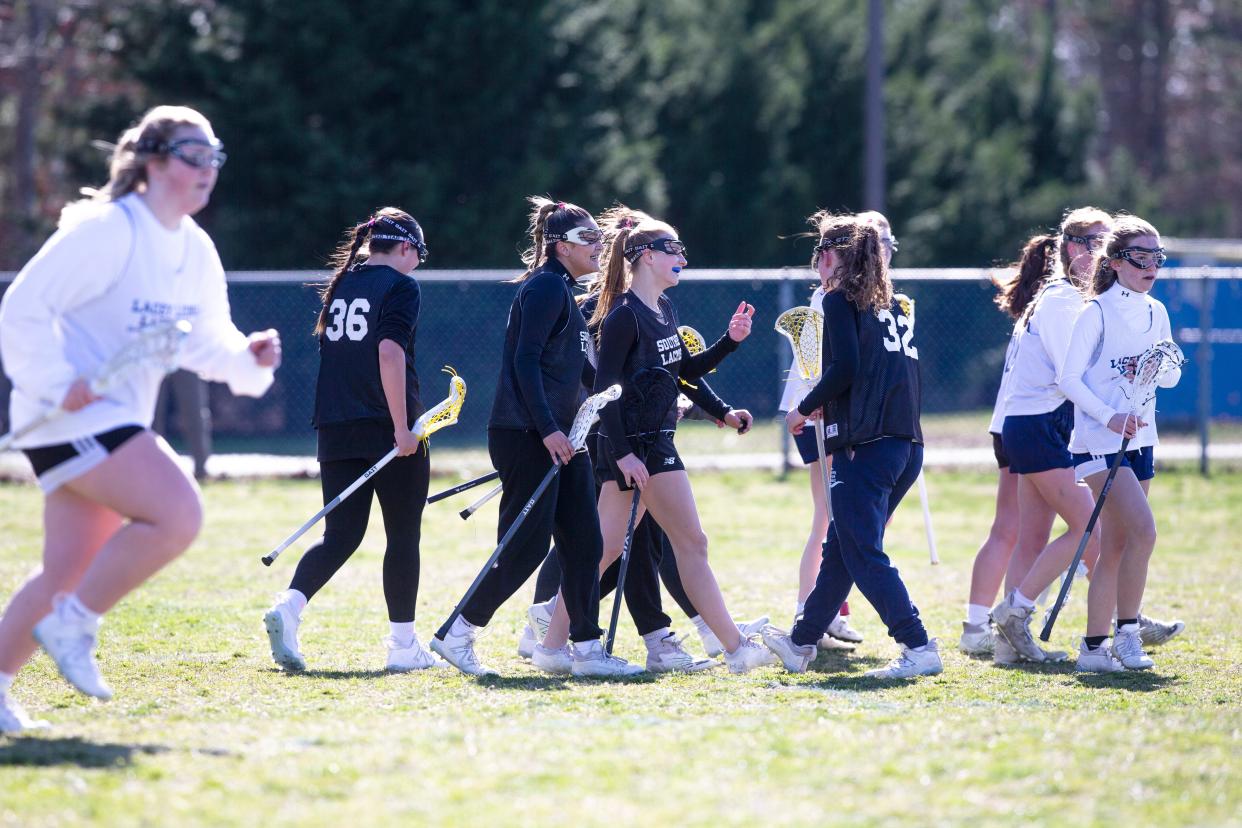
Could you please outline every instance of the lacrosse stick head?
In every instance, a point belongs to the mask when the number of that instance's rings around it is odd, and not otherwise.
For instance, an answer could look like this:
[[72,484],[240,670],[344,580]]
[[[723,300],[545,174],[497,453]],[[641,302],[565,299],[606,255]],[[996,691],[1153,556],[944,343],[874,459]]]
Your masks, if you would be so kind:
[[910,328],[914,326],[915,318],[915,303],[914,299],[903,293],[896,293],[893,298],[899,305],[903,313],[909,321]]
[[[686,350],[691,356],[696,355],[706,351],[707,347],[704,337],[695,329],[689,326],[678,326],[678,333]],[[713,368],[708,373],[715,373],[717,369]]]
[[1131,396],[1132,413],[1141,411],[1154,401],[1156,385],[1165,374],[1184,365],[1187,361],[1180,347],[1174,341],[1165,339],[1154,343],[1138,358],[1133,377],[1133,392]]
[[466,395],[466,383],[450,365],[441,370],[450,375],[449,396],[441,402],[424,412],[415,422],[412,432],[417,438],[424,441],[434,432],[457,423]]
[[581,404],[572,424],[568,438],[575,452],[585,451],[587,436],[592,426],[598,421],[600,413],[605,406],[621,397],[621,388],[620,384],[614,384],[600,392],[590,396]]
[[677,381],[669,371],[662,367],[647,367],[636,372],[624,390],[621,402],[627,436],[637,437],[640,444],[651,442],[654,434],[660,430],[667,414],[674,406],[680,393]]
[[787,338],[793,349],[795,361],[800,378],[804,380],[813,380],[818,378],[821,371],[821,341],[823,318],[822,313],[810,307],[795,307],[784,312],[776,319],[775,330]]
[[193,328],[188,320],[172,320],[147,327],[109,359],[100,369],[96,377],[91,383],[92,392],[100,395],[111,389],[120,379],[127,369],[142,364],[158,369],[164,375],[176,369],[181,348]]

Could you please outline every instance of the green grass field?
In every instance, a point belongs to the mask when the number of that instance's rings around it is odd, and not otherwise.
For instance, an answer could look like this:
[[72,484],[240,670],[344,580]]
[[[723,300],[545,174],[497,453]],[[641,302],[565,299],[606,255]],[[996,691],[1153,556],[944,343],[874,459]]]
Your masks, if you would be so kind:
[[[274,592],[287,584],[298,549],[266,570],[257,558],[318,508],[318,485],[311,481],[209,483],[207,527],[188,555],[117,608],[102,628],[101,661],[117,697],[104,705],[71,692],[42,654],[20,675],[14,691],[33,714],[53,720],[55,729],[27,738],[0,738],[0,824],[11,825],[903,825],[1242,825],[1242,643],[1234,526],[1242,505],[1242,475],[1161,474],[1153,488],[1161,538],[1151,570],[1148,611],[1187,620],[1187,634],[1155,652],[1155,671],[1081,678],[1067,665],[1005,671],[954,651],[973,553],[990,522],[994,474],[933,473],[929,480],[943,565],[929,568],[916,496],[903,505],[892,526],[889,546],[946,658],[944,675],[912,682],[883,685],[860,677],[895,650],[864,598],[853,596],[854,623],[868,638],[855,655],[824,654],[804,676],[771,667],[737,678],[724,672],[612,682],[562,680],[541,675],[517,658],[513,649],[530,586],[499,614],[479,648],[504,677],[476,682],[450,670],[386,676],[380,637],[387,631],[379,578],[383,534],[374,528],[356,556],[313,602],[301,629],[310,673],[286,676],[271,665],[260,617]],[[718,576],[733,613],[789,623],[808,504],[804,475],[779,480],[753,471],[694,478]],[[426,511],[419,628],[424,641],[474,575],[494,543],[494,506],[464,525],[455,515],[465,495]],[[33,564],[40,541],[38,493],[30,486],[0,485],[0,594],[7,596]],[[1068,647],[1085,619],[1081,589],[1053,639]],[[638,659],[641,645],[625,619],[620,654]]]

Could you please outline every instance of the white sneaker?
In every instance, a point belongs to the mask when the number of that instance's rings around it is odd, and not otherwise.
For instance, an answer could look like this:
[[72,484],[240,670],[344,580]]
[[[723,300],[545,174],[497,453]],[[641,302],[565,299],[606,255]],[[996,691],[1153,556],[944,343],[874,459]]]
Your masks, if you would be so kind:
[[481,664],[474,651],[474,643],[480,629],[469,625],[468,632],[461,635],[453,635],[451,630],[443,640],[434,636],[430,644],[430,649],[465,674],[475,676],[499,675],[496,671]]
[[963,630],[959,643],[959,649],[965,654],[975,657],[982,657],[992,655],[995,648],[994,638],[990,624],[973,625],[967,622],[962,622]]
[[531,660],[535,647],[539,642],[534,630],[529,624],[526,624],[517,646],[517,653],[522,659]]
[[993,646],[992,659],[994,665],[1003,666],[1011,666],[1029,662],[1022,658],[1003,636],[995,635],[993,638]]
[[[706,653],[709,658],[715,658],[724,653],[724,649],[718,638],[705,624],[698,631]],[[745,639],[757,634],[769,623],[769,619],[766,615],[748,622],[739,622],[733,619],[741,636]]]
[[827,635],[838,640],[854,644],[860,643],[864,640],[862,634],[853,629],[849,624],[848,617],[838,614],[829,626],[827,630]]
[[1019,608],[1014,603],[1014,593],[1011,593],[993,609],[991,615],[998,637],[1003,637],[1022,659],[1035,663],[1064,661],[1068,656],[1064,651],[1045,651],[1036,644],[1029,628],[1034,608]]
[[631,664],[623,659],[607,654],[600,639],[572,644],[572,675],[579,677],[624,677],[633,676],[644,672],[643,668],[636,664]]
[[925,646],[915,650],[902,645],[900,655],[883,668],[866,672],[865,677],[880,679],[901,679],[927,675],[935,675],[942,672],[943,667],[938,648],[938,642],[933,639]]
[[682,647],[683,637],[679,637],[671,632],[653,644],[649,643],[647,649],[646,670],[655,673],[682,672],[692,673],[714,668],[720,663],[712,659],[694,657]]
[[386,670],[394,672],[405,672],[440,667],[447,667],[447,663],[442,659],[424,649],[416,634],[409,644],[400,643],[392,635],[384,637],[383,642],[387,649]]
[[1152,668],[1154,664],[1153,660],[1145,654],[1143,650],[1140,630],[1137,625],[1128,625],[1117,630],[1113,639],[1112,648],[1114,656],[1128,670],[1143,670]]
[[1080,645],[1076,666],[1077,672],[1104,673],[1110,673],[1124,671],[1125,667],[1114,655],[1107,640],[1095,649],[1089,649],[1084,639]]
[[572,675],[573,656],[568,645],[555,650],[546,648],[541,645],[536,645],[533,651],[531,661],[534,666],[544,672],[556,675]]
[[786,670],[796,673],[805,673],[809,665],[817,657],[817,648],[814,644],[798,645],[793,643],[789,633],[776,627],[769,625],[764,627],[761,634],[764,645],[781,660]]
[[91,622],[71,616],[66,606],[68,596],[61,594],[53,598],[53,611],[46,616],[34,627],[33,634],[35,639],[55,662],[62,676],[72,685],[82,693],[104,700],[112,698],[112,692],[102,677],[94,655],[96,647],[99,622]]
[[747,637],[743,637],[739,646],[733,653],[725,653],[725,662],[730,672],[736,674],[746,673],[755,668],[777,663],[779,659],[774,653]]
[[287,671],[304,671],[306,667],[305,660],[300,652],[298,640],[298,630],[300,623],[300,617],[287,602],[278,602],[269,609],[263,619],[268,634],[272,657],[276,664]]
[[18,702],[8,693],[0,693],[0,733],[18,733],[29,730],[50,728],[48,721],[32,719]]
[[1183,632],[1186,624],[1180,620],[1165,622],[1139,614],[1139,620],[1140,636],[1144,645],[1151,646],[1158,646]]

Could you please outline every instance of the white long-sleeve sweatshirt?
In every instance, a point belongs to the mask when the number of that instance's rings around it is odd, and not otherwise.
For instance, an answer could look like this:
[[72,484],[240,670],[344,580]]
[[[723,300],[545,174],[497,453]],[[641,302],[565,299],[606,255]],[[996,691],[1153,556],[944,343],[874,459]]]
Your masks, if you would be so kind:
[[[1075,453],[1106,454],[1119,450],[1122,436],[1106,428],[1109,421],[1116,413],[1130,413],[1135,389],[1132,375],[1140,356],[1157,341],[1171,338],[1171,328],[1167,310],[1161,302],[1144,293],[1129,290],[1117,283],[1089,303],[1077,319],[1058,380],[1059,386],[1075,406],[1075,426],[1070,448]],[[1128,450],[1158,445],[1158,438],[1155,420],[1155,390],[1137,402],[1137,414],[1148,423],[1129,441]],[[1161,387],[1174,387],[1180,379],[1181,371],[1178,367],[1159,379]]]
[[[234,393],[260,397],[273,382],[273,370],[258,365],[244,335],[232,324],[223,268],[212,240],[189,216],[175,230],[162,226],[137,194],[131,194],[117,201],[79,207],[72,220],[56,232],[22,270],[0,302],[0,355],[14,387],[10,403],[10,426],[16,431],[61,402],[75,378],[94,378],[103,364],[148,326],[184,318],[193,325],[177,362],[209,380],[226,382]],[[31,431],[15,444],[20,448],[59,444],[128,424],[151,425],[162,371],[152,365],[128,371],[104,398]]]
[[1058,279],[1044,286],[1033,301],[1034,306],[1030,313],[1018,320],[1014,329],[1015,351],[1005,388],[1004,416],[1043,414],[1054,410],[1064,403],[1066,397],[1058,386],[1057,381],[1075,321],[1083,307],[1084,297],[1068,280]]

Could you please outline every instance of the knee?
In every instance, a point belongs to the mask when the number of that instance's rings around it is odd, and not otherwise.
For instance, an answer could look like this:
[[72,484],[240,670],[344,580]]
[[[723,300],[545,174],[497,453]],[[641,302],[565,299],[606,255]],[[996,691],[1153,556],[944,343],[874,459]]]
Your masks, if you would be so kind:
[[203,506],[198,493],[192,490],[168,501],[156,521],[156,526],[166,543],[166,549],[170,558],[178,556],[193,543],[201,529],[203,520]]
[[679,546],[674,547],[679,558],[684,558],[706,560],[708,553],[708,536],[700,530],[692,535],[680,540]]
[[1149,555],[1154,548],[1157,540],[1157,531],[1154,521],[1144,521],[1133,526],[1130,533],[1131,544],[1141,552]]

